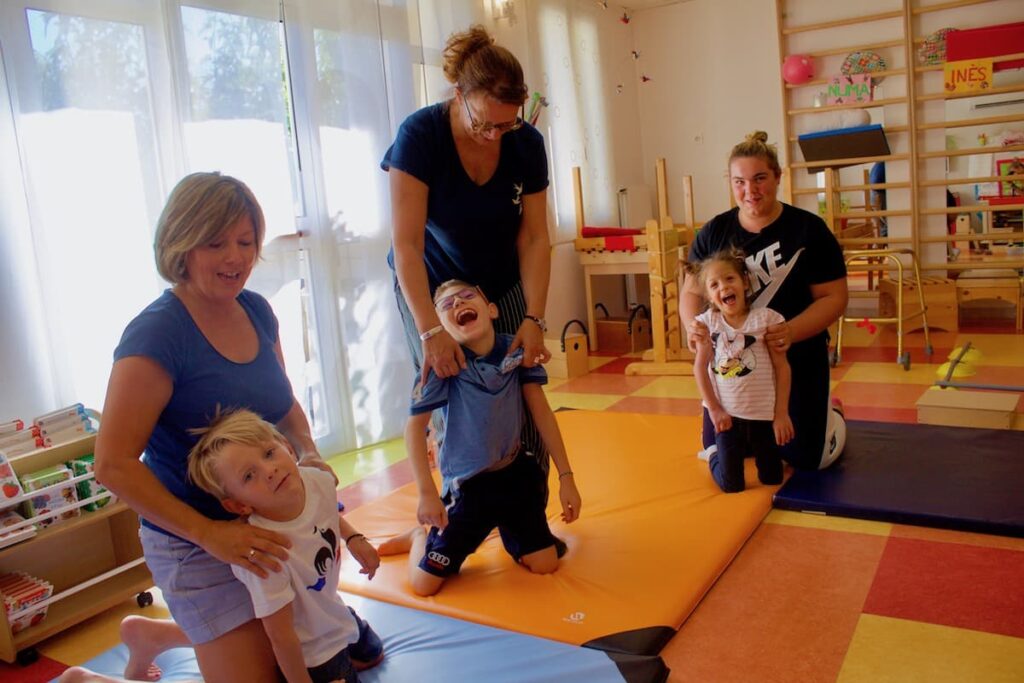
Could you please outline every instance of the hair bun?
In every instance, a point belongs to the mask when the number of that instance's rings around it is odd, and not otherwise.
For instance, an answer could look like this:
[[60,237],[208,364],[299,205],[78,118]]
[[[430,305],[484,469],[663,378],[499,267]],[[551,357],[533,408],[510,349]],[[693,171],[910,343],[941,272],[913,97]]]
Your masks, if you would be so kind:
[[464,70],[466,62],[474,53],[495,44],[495,40],[482,25],[474,25],[465,31],[454,33],[449,36],[442,54],[443,64],[443,72],[450,83],[457,84]]
[[746,136],[745,140],[748,142],[754,142],[767,143],[768,137],[767,132],[758,130],[751,133]]

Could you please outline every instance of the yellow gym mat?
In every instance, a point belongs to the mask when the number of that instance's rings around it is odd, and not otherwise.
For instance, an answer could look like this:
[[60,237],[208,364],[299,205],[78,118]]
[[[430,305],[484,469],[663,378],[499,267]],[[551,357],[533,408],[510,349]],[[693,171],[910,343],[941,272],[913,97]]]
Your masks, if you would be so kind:
[[[343,553],[341,589],[365,596],[488,625],[566,642],[633,654],[655,654],[670,639],[770,509],[775,486],[760,486],[751,460],[747,464],[747,490],[737,494],[722,494],[712,479],[705,462],[698,459],[700,418],[580,411],[562,411],[557,416],[583,502],[581,518],[569,526],[560,521],[556,478],[552,476],[548,516],[554,533],[570,547],[554,575],[534,575],[512,562],[495,531],[464,564],[460,574],[450,579],[436,596],[421,599],[409,590],[407,555],[385,558],[375,578],[368,582],[352,558]],[[348,513],[347,520],[376,543],[414,526],[417,499],[414,483]]]

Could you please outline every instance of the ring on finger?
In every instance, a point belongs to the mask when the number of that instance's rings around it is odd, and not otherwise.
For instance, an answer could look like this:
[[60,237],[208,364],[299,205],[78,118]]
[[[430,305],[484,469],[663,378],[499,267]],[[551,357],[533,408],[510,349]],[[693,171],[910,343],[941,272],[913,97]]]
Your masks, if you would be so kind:
[[256,549],[254,548],[250,548],[250,550],[248,554],[248,558],[251,562],[254,558],[256,553]]

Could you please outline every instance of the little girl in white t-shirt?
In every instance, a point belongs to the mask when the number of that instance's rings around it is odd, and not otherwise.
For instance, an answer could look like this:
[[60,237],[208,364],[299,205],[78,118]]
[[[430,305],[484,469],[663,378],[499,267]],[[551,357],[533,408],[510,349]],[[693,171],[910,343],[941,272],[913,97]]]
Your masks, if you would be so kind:
[[707,326],[708,334],[697,346],[694,368],[695,379],[714,427],[717,450],[709,458],[710,473],[724,492],[737,492],[745,489],[743,458],[751,455],[755,457],[759,480],[764,484],[780,484],[784,468],[778,448],[793,439],[794,429],[788,411],[791,374],[785,351],[769,348],[764,342],[766,327],[785,321],[781,314],[769,308],[751,309],[748,303],[750,284],[743,253],[735,249],[716,252],[698,264],[696,273],[710,307],[695,319]]

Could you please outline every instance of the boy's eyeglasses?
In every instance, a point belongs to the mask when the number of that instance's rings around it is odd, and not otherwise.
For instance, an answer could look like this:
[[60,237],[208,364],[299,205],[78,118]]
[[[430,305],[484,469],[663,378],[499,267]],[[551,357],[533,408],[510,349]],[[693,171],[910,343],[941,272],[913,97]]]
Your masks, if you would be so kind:
[[445,296],[435,302],[435,306],[439,311],[444,312],[451,310],[454,306],[456,297],[462,301],[468,301],[474,299],[479,295],[476,289],[466,288],[457,292]]
[[[479,134],[487,134],[493,131],[496,131],[501,134],[517,130],[523,126],[524,122],[522,116],[518,116],[514,121],[495,124],[488,122],[478,122],[470,108],[466,97],[462,96],[462,100],[464,104],[467,114],[470,120],[470,126],[473,132]],[[525,113],[524,107],[521,107],[521,113]]]

